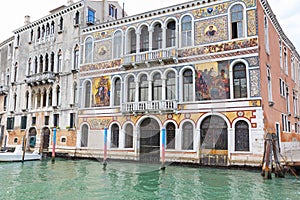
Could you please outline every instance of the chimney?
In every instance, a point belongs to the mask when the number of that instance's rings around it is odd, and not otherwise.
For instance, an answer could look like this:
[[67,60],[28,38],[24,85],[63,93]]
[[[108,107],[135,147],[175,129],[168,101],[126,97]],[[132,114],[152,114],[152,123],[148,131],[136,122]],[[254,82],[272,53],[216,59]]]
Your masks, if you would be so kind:
[[73,4],[74,3],[73,0],[68,0],[67,3],[69,5]]
[[26,25],[30,24],[30,16],[28,15],[27,14],[24,18],[24,24]]

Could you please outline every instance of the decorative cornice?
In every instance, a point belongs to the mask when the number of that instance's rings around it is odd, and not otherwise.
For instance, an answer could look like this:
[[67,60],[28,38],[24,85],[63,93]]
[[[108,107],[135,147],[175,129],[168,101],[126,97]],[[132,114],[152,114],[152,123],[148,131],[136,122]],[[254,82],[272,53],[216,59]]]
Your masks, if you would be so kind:
[[126,24],[127,23],[134,22],[138,20],[144,20],[150,18],[155,17],[173,12],[175,12],[186,9],[215,2],[223,1],[225,0],[195,0],[197,1],[192,1],[171,6],[155,10],[149,11],[144,13],[126,17],[121,19],[109,22],[101,23],[101,24],[89,27],[83,29],[83,33],[91,31],[100,30],[98,29],[106,28],[118,25]]
[[6,44],[13,41],[14,40],[14,36],[13,36],[9,38],[0,43],[0,48]]
[[29,24],[22,27],[13,31],[15,35],[16,34],[17,34],[27,30],[44,23],[48,21],[49,20],[53,20],[53,19],[63,15],[79,8],[83,6],[84,4],[82,2],[78,2],[73,4],[69,6],[68,6],[64,9],[60,10],[57,12],[46,16]]

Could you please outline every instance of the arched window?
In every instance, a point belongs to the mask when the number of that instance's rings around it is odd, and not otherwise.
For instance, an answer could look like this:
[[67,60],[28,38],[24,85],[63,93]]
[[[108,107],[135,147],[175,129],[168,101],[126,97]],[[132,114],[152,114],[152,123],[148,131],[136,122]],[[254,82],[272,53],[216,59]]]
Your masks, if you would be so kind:
[[141,30],[140,43],[140,52],[148,51],[149,49],[149,36],[148,27],[146,26],[142,26]]
[[49,89],[48,101],[48,105],[49,107],[52,106],[52,97],[53,93],[52,92],[52,88]]
[[128,91],[127,96],[127,102],[134,102],[135,100],[135,83],[134,78],[135,77],[131,76],[128,78],[127,91]]
[[37,94],[37,108],[40,108],[41,106],[41,91],[39,90]]
[[46,52],[45,59],[45,67],[44,71],[47,72],[48,72],[49,68],[49,56]]
[[57,72],[60,72],[62,69],[62,50],[60,49],[57,55]]
[[172,20],[168,22],[166,32],[166,45],[167,49],[169,47],[174,47],[176,43],[176,22],[173,20]]
[[79,11],[77,11],[74,18],[74,25],[79,25],[80,14]]
[[61,31],[63,30],[63,18],[62,17],[60,18],[59,31]]
[[118,148],[119,146],[119,126],[115,124],[113,126],[112,124],[111,133],[111,147],[114,148]]
[[249,127],[247,122],[243,121],[238,121],[235,125],[235,151],[249,151]]
[[77,84],[78,83],[74,82],[73,87],[73,104],[74,106],[77,102]]
[[140,78],[139,83],[139,101],[148,101],[148,95],[149,91],[148,88],[148,84],[147,75],[143,74]]
[[36,100],[36,95],[35,91],[32,91],[31,98],[31,108],[34,109],[36,108],[35,104]]
[[93,39],[90,37],[86,39],[85,44],[85,63],[91,63],[93,58],[92,59],[93,43]]
[[234,94],[234,98],[247,98],[247,77],[246,68],[245,64],[241,63],[238,63],[233,66],[233,80]]
[[192,20],[191,16],[187,16],[189,15],[185,16],[184,16],[181,21],[181,47],[191,46],[192,44]]
[[50,34],[50,26],[48,22],[46,25],[46,36],[49,36]]
[[56,89],[56,97],[57,97],[56,101],[57,99],[56,104],[58,106],[60,106],[61,101],[60,98],[61,98],[60,91],[60,86],[57,86]]
[[43,24],[41,34],[42,39],[44,39],[45,35],[45,26]]
[[50,71],[53,72],[54,72],[54,62],[55,56],[54,52],[51,53],[50,64]]
[[120,58],[122,53],[122,46],[123,48],[122,41],[122,32],[120,31],[116,31],[118,32],[115,32],[113,40],[113,58]]
[[88,141],[89,129],[87,125],[83,125],[81,131],[81,140],[80,147],[87,147],[88,145]]
[[127,53],[130,54],[136,53],[136,36],[135,29],[131,29],[128,31],[128,35],[127,39],[128,37],[127,49]]
[[40,27],[38,27],[37,32],[37,39],[39,40],[41,36],[41,31]]
[[161,49],[162,47],[162,27],[160,23],[156,23],[154,26],[153,36],[152,45],[152,50],[154,50]]
[[35,57],[34,66],[34,73],[37,74],[38,72],[38,59],[39,58]]
[[32,61],[31,58],[29,58],[28,63],[27,75],[31,75],[32,73],[32,68],[31,70],[32,65]]
[[185,122],[182,127],[182,150],[193,150],[193,142],[194,134],[193,125],[189,122]]
[[17,108],[17,94],[15,92],[14,97],[14,105],[13,103],[14,107],[13,106],[14,110],[15,112]]
[[25,109],[28,110],[29,108],[29,93],[30,92],[26,91],[25,98]]
[[115,106],[119,106],[120,105],[121,97],[120,99],[121,95],[121,79],[119,78],[117,78],[114,83],[115,83],[114,88],[114,104]]
[[33,42],[34,35],[34,31],[32,30],[31,29],[30,36],[30,43]]
[[153,77],[152,90],[152,100],[162,100],[162,82],[161,75],[160,73],[156,73],[156,75],[155,73]]
[[167,149],[175,149],[175,137],[176,129],[174,124],[172,123],[168,123],[166,127],[166,137]]
[[90,81],[87,81],[85,84],[85,85],[84,89],[85,87],[84,93],[85,91],[84,98],[84,107],[86,108],[90,107],[91,99],[91,85]]
[[125,148],[133,148],[133,126],[131,124],[127,124],[125,130]]
[[51,23],[51,25],[50,34],[53,35],[55,31],[55,24],[53,20]]
[[73,52],[73,69],[75,70],[79,68],[79,46],[77,43],[76,45]]
[[172,100],[176,99],[176,76],[174,71],[170,71],[170,73],[169,71],[167,75],[166,86],[166,99],[168,100]]
[[243,6],[240,4],[236,4],[230,9],[231,21],[231,39],[240,38],[244,37],[244,18],[243,14],[244,10]]
[[18,63],[15,63],[14,72],[14,82],[17,82],[18,66]]
[[44,56],[40,55],[39,62],[39,73],[42,73],[43,71],[43,66],[44,60],[43,62],[43,57]]
[[44,108],[45,107],[47,106],[46,102],[47,104],[46,100],[47,102],[47,93],[46,89],[44,89],[43,94],[43,104],[42,102]]
[[192,70],[188,69],[183,72],[183,101],[187,102],[188,101],[192,101],[193,99],[193,74]]

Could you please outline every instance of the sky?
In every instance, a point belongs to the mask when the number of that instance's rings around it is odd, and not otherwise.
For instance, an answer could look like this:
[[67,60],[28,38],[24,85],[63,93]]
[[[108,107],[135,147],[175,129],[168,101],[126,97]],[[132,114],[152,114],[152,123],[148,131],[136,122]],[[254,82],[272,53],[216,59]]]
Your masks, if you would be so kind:
[[[62,5],[66,5],[68,0],[10,0],[4,2],[0,8],[0,42],[4,41],[14,34],[11,32],[25,25],[24,24],[24,16],[29,14],[32,22],[41,18],[49,14],[49,11]],[[292,42],[300,54],[300,37],[296,37],[300,34],[300,27],[299,23],[300,15],[300,5],[299,0],[268,0],[270,5],[278,20],[285,33]],[[130,15],[132,15],[155,9],[190,1],[191,0],[117,0],[121,5],[125,2],[125,11]],[[79,0],[74,0],[75,3]]]

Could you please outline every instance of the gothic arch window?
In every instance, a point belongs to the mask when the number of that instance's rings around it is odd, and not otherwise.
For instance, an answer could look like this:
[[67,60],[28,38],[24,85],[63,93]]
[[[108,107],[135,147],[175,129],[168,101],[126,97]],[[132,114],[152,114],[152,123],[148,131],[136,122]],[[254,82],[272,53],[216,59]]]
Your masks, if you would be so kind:
[[25,98],[25,109],[28,110],[29,108],[29,93],[30,92],[26,91]]
[[47,106],[46,102],[47,104],[46,100],[47,102],[47,91],[44,87],[43,93],[42,97],[43,96],[42,106],[45,107]]
[[36,100],[36,95],[35,91],[32,91],[31,98],[31,108],[34,109],[36,108],[35,104]]
[[194,133],[193,126],[191,122],[185,122],[182,127],[182,150],[193,150],[193,143]]
[[76,45],[73,52],[73,68],[74,70],[79,69],[79,54],[80,56],[79,51],[79,46],[77,43]]
[[89,108],[91,104],[91,83],[90,81],[86,81],[85,85],[84,86],[84,106],[85,108]]
[[127,80],[127,102],[134,102],[135,100],[135,92],[136,90],[135,85],[135,81],[133,76],[130,76]]
[[116,78],[114,82],[114,104],[115,106],[119,106],[121,103],[121,80],[120,78]]
[[148,75],[144,74],[140,77],[139,82],[139,101],[148,101],[149,90],[148,87],[149,89],[148,83],[147,76]]
[[194,100],[193,99],[193,93],[194,95],[193,88],[194,88],[193,86],[194,82],[193,73],[191,69],[186,69],[183,73],[183,101],[185,102]]
[[45,58],[45,67],[44,71],[47,72],[49,71],[49,57],[48,53],[46,53]]
[[113,42],[113,58],[120,58],[122,53],[122,46],[123,48],[122,41],[122,32],[120,31],[116,31],[114,35]]
[[60,49],[57,55],[57,72],[60,72],[62,69],[62,50]]
[[240,120],[235,125],[235,151],[248,151],[250,150],[249,145],[249,126],[247,122]]
[[119,148],[119,126],[117,124],[113,124],[111,128],[111,148]]
[[18,66],[18,63],[15,63],[14,72],[14,82],[17,82]]
[[34,64],[34,74],[37,74],[38,72],[38,59],[39,58],[35,57]]
[[87,147],[88,145],[88,141],[89,129],[88,125],[84,124],[81,129],[81,140],[80,147]]
[[44,62],[43,57],[44,56],[40,55],[39,62],[39,73],[42,73],[43,71],[43,64]]
[[128,30],[127,41],[127,53],[130,54],[136,53],[136,46],[137,48],[136,41],[136,34],[135,29],[132,28]]
[[146,26],[142,26],[141,28],[140,43],[140,52],[148,51],[149,49],[149,36],[148,27]]
[[17,107],[17,94],[15,93],[13,97],[14,99],[14,103],[13,106],[14,104],[13,110],[16,111]]
[[27,75],[31,75],[32,73],[32,68],[31,70],[32,66],[32,61],[30,57],[28,61]]
[[59,31],[62,31],[63,30],[64,22],[63,17],[60,18]]
[[152,100],[162,100],[162,81],[161,74],[157,72],[158,73],[155,73],[153,77],[152,88]]
[[48,22],[46,25],[46,36],[49,36],[50,34],[50,26]]
[[48,105],[49,107],[52,106],[52,101],[53,95],[52,88],[49,89],[48,101]]
[[93,58],[93,38],[89,37],[85,40],[85,63],[91,63]]
[[127,124],[125,130],[125,148],[133,148],[133,128],[132,124]]
[[74,106],[77,102],[77,93],[78,87],[77,89],[77,84],[78,83],[74,82],[73,87],[73,104]]
[[56,105],[59,106],[60,106],[61,100],[61,93],[59,84],[56,88]]
[[240,62],[240,63],[235,64],[233,67],[233,84],[234,98],[247,98],[247,75],[246,68],[245,64]]
[[152,46],[152,50],[154,50],[161,49],[162,47],[162,25],[160,23],[156,23],[154,24],[153,33]]
[[38,90],[37,97],[37,108],[40,108],[41,106],[41,92],[42,91]]
[[80,14],[78,10],[75,14],[74,21],[74,25],[76,25],[74,26],[79,25],[80,15]]
[[53,20],[51,23],[50,34],[53,35],[55,31],[55,24]]
[[54,68],[55,56],[54,52],[51,53],[50,62],[50,71],[53,72],[54,72]]
[[175,47],[176,43],[176,22],[174,20],[170,20],[167,24],[166,35],[166,46],[167,48],[171,47]]
[[41,31],[40,27],[38,27],[37,32],[37,39],[39,40],[41,36]]
[[192,17],[188,15],[187,15],[183,17],[181,21],[181,47],[185,47],[193,45],[192,44]]
[[166,137],[167,149],[175,149],[175,140],[176,132],[176,128],[174,124],[174,123],[169,122],[166,126]]
[[243,38],[245,33],[244,32],[244,8],[241,4],[237,4],[233,6],[232,6],[230,10],[231,28],[231,38],[234,39],[239,38]]

